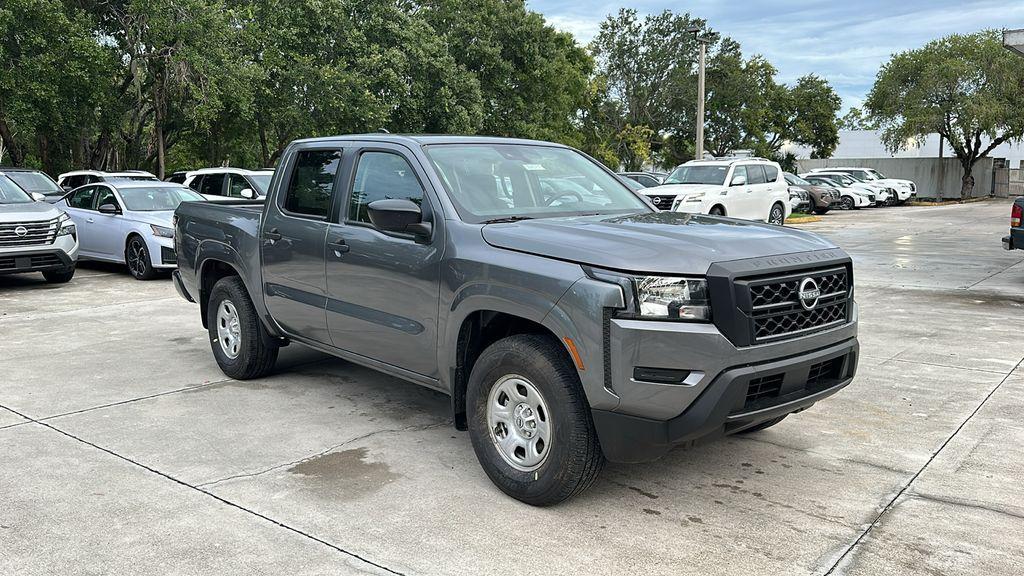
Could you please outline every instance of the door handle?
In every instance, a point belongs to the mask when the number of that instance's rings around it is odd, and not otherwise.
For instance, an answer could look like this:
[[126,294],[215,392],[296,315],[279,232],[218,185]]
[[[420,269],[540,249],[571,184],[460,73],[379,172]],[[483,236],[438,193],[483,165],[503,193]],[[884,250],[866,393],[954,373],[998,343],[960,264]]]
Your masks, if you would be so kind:
[[276,227],[270,230],[263,233],[263,238],[271,242],[275,242],[282,239],[282,235]]
[[339,256],[350,251],[351,247],[346,244],[344,240],[340,240],[328,243],[328,246]]
[[86,222],[89,223],[94,223],[94,222],[93,218],[87,218]]

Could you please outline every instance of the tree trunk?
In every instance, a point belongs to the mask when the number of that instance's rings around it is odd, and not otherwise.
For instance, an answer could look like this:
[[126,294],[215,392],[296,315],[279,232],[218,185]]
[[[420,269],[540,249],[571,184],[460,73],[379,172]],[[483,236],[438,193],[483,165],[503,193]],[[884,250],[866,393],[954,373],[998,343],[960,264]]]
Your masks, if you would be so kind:
[[5,120],[0,117],[0,136],[10,158],[11,164],[16,167],[22,166],[24,160],[24,156],[21,151],[16,142],[14,136]]
[[963,162],[962,164],[964,171],[962,179],[961,196],[961,201],[965,201],[972,196],[975,183],[975,180],[972,174],[973,162]]
[[38,146],[39,158],[45,172],[52,174],[56,173],[53,169],[49,148],[49,142],[48,137],[44,134],[38,134]]

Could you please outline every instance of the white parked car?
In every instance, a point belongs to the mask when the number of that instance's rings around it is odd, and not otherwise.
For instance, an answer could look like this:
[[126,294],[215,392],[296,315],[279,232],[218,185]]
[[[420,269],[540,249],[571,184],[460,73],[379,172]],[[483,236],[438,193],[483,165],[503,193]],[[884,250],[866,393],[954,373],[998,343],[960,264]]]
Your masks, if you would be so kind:
[[265,197],[273,174],[273,170],[250,170],[227,167],[208,168],[187,172],[183,183],[208,199],[214,200],[225,197],[251,199]]
[[799,176],[805,180],[816,185],[833,187],[839,191],[842,208],[849,210],[876,206],[876,198],[873,190],[861,186],[853,179],[847,176],[835,174],[822,174],[811,172]]
[[903,203],[916,196],[917,190],[916,185],[913,181],[904,179],[889,178],[879,171],[871,168],[853,167],[830,167],[813,169],[812,172],[822,171],[835,172],[842,172],[862,181],[869,182],[873,182],[893,188],[897,195],[898,203]]
[[840,171],[822,170],[814,172],[815,174],[841,176],[855,181],[855,187],[866,190],[869,190],[875,195],[875,206],[891,206],[898,203],[896,189],[877,182],[864,181],[853,175]]
[[102,182],[128,181],[159,181],[157,177],[151,173],[140,170],[133,170],[118,172],[110,172],[94,170],[81,170],[59,174],[57,182],[60,187],[66,191],[69,191],[84,185]]
[[176,267],[173,222],[174,210],[184,201],[204,201],[203,197],[194,191],[179,184],[156,181],[135,181],[123,180],[88,185],[75,189],[56,204],[70,215],[77,229],[80,244],[79,258],[125,263],[132,275],[141,281],[155,278],[161,270],[169,270]]
[[790,195],[780,167],[777,163],[759,158],[694,160],[677,167],[665,180],[661,186],[641,191],[659,210],[668,211],[721,215],[782,225],[791,212]]

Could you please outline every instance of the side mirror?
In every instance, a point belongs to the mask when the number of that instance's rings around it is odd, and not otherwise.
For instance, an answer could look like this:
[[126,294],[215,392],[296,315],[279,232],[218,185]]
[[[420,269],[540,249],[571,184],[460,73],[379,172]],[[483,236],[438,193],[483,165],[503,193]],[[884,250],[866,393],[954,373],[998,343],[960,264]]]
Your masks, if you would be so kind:
[[111,215],[115,215],[120,213],[120,211],[116,205],[107,203],[109,204],[104,204],[98,207],[98,212],[104,214]]
[[257,195],[251,188],[246,188],[241,190],[240,194],[242,198],[251,199],[255,199]]
[[46,201],[46,196],[40,193],[36,192],[32,192],[31,197],[37,202],[42,202]]
[[369,218],[372,224],[381,231],[412,234],[423,237],[429,236],[432,230],[432,225],[428,222],[422,222],[422,212],[420,206],[407,199],[385,199],[372,202],[367,206]]
[[744,186],[747,182],[746,176],[742,174],[736,174],[733,178],[729,186]]

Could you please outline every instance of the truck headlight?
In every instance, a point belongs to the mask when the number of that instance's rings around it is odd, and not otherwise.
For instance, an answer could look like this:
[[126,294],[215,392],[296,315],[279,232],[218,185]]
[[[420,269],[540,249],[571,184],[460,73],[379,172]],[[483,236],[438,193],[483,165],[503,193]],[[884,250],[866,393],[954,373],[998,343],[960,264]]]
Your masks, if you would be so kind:
[[638,315],[643,318],[700,321],[708,321],[712,318],[706,280],[675,277],[645,276],[634,278],[638,308]]
[[704,200],[705,193],[701,192],[702,193],[696,193],[688,194],[683,198],[682,202],[700,202]]
[[151,228],[154,235],[160,237],[170,238],[174,238],[174,229],[150,224]]

